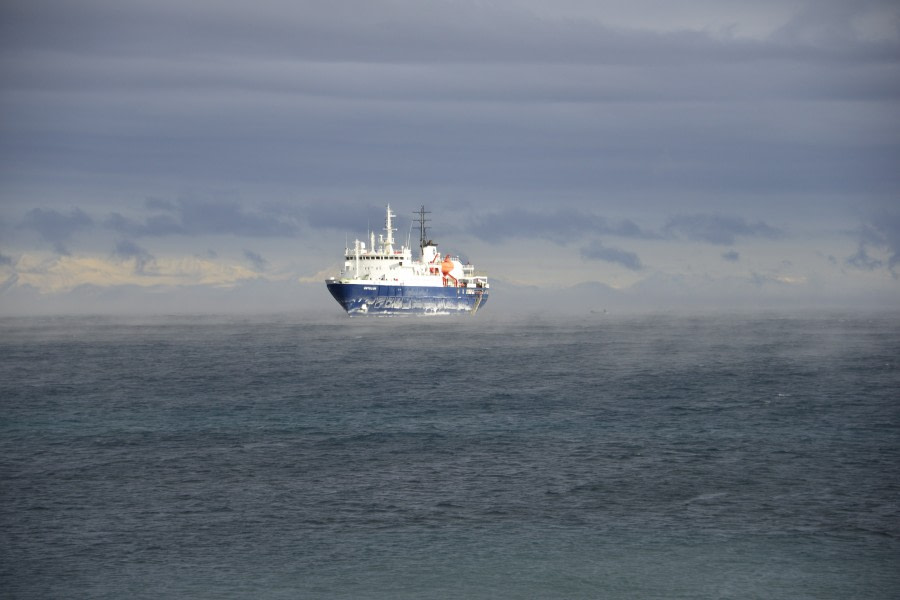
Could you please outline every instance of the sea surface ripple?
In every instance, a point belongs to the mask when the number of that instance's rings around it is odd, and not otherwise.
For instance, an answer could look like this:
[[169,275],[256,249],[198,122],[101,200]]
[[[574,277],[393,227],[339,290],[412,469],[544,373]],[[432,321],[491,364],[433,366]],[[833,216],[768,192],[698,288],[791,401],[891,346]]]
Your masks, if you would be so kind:
[[900,322],[896,314],[533,317],[494,318],[485,313],[473,318],[219,317],[0,319],[0,598],[900,598]]

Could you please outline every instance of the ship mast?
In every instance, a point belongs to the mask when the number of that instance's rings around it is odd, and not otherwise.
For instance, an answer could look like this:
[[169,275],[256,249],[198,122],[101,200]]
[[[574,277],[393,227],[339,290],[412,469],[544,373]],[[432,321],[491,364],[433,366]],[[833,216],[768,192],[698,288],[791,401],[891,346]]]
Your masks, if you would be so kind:
[[431,241],[427,239],[427,230],[426,223],[430,220],[424,215],[430,214],[430,211],[426,211],[423,204],[418,212],[417,210],[414,214],[418,215],[418,219],[415,220],[419,223],[420,235],[420,250],[423,256],[424,254],[424,247],[427,245],[435,245]]
[[388,205],[386,211],[386,218],[385,227],[386,237],[384,241],[384,250],[385,254],[393,254],[393,242],[394,244],[393,232],[397,230],[392,227],[392,217],[397,216],[391,212],[390,205]]

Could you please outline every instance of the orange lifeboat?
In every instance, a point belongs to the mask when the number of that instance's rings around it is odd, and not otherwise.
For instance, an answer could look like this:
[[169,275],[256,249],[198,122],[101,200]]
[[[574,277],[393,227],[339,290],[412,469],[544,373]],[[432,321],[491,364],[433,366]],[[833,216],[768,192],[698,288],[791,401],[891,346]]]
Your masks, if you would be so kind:
[[444,260],[441,264],[441,271],[444,276],[448,276],[452,270],[453,270],[454,266],[449,254],[445,256]]

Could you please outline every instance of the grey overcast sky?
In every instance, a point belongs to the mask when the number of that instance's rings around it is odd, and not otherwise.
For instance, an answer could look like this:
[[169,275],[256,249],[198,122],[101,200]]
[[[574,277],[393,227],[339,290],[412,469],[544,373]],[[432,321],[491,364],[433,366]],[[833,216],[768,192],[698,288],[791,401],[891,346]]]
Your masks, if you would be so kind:
[[332,306],[321,280],[338,269],[345,241],[382,226],[384,204],[391,203],[403,230],[422,203],[431,211],[433,235],[444,250],[461,254],[494,279],[496,308],[513,307],[526,294],[557,302],[561,286],[586,299],[662,310],[674,305],[759,307],[793,305],[900,307],[900,3],[868,0],[745,0],[363,1],[5,0],[0,15],[0,314],[134,310],[282,310]]

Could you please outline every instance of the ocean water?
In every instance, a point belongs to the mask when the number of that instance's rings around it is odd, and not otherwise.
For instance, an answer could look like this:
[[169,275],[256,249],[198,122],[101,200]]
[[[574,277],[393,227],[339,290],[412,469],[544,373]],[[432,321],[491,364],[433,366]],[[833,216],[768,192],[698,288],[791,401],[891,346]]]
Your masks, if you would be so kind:
[[899,598],[900,581],[900,316],[892,314],[529,317],[501,318],[486,311],[474,318],[226,317],[50,318],[0,319],[0,598],[817,598]]

